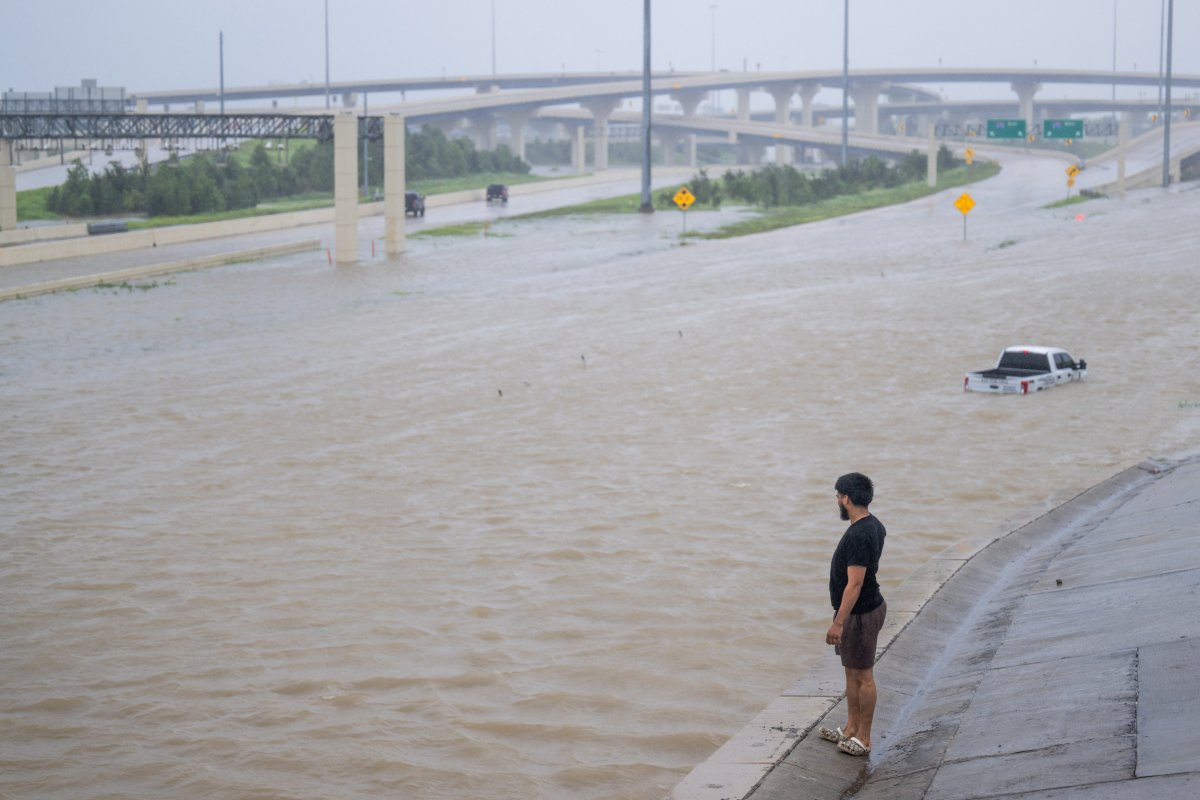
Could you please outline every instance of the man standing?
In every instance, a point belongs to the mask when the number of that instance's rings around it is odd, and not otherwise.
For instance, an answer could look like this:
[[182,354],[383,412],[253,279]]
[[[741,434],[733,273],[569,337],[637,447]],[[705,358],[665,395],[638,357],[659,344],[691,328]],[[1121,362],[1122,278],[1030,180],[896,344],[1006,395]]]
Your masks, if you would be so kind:
[[822,727],[818,733],[824,739],[836,743],[840,751],[855,756],[867,756],[871,748],[871,732],[877,694],[873,671],[878,636],[886,615],[886,605],[876,578],[886,532],[884,525],[867,509],[873,498],[873,483],[862,473],[850,473],[837,479],[835,489],[841,518],[851,523],[843,535],[832,557],[829,584],[831,602],[834,609],[834,619],[827,632],[826,643],[834,646],[845,670],[848,719],[844,727],[833,729]]

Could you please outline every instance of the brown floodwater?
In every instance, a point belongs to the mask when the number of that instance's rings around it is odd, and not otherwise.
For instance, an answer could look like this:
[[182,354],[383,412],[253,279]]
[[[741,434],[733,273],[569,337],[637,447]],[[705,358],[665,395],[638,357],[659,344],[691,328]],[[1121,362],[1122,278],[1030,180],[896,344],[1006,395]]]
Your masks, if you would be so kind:
[[[999,178],[969,190],[977,201],[965,243],[954,191],[912,204],[744,239],[678,244],[678,216],[574,218],[497,224],[489,238],[415,239],[404,259],[331,269],[321,252],[158,279],[156,287],[81,291],[0,304],[0,389],[6,420],[0,435],[0,796],[15,798],[513,798],[609,800],[659,797],[827,651],[827,558],[840,532],[832,485],[838,474],[861,469],[877,481],[875,511],[890,529],[881,575],[885,594],[939,550],[967,535],[1010,529],[1143,458],[1194,451],[1200,441],[1200,282],[1196,279],[1200,191],[1151,192],[1054,211],[1060,167],[1013,160]],[[1089,380],[1025,398],[963,394],[961,377],[1013,343],[1061,345],[1090,362]]]

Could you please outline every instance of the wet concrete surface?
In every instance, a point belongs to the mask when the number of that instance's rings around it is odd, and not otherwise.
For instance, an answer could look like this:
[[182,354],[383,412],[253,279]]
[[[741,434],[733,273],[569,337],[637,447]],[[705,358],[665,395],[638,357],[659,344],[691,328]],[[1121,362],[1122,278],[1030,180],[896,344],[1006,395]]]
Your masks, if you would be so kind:
[[[808,734],[751,795],[756,800],[814,800],[840,797],[945,800],[1004,797],[1016,800],[1098,800],[1110,798],[1194,798],[1200,790],[1200,739],[1194,721],[1200,696],[1200,616],[1193,613],[1200,590],[1200,538],[1195,535],[1195,515],[1200,506],[1200,458],[1169,466],[1157,461],[1130,468],[997,542],[963,565],[883,654],[875,667],[879,693],[872,755],[867,762],[843,755],[814,734]],[[820,723],[833,726],[845,723],[844,699]]]

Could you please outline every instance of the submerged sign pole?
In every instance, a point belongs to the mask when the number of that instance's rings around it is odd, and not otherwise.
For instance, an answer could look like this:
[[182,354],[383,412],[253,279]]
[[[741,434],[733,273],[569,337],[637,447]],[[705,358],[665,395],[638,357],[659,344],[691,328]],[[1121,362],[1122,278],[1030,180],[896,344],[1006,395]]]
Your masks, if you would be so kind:
[[673,196],[673,200],[683,213],[683,228],[682,233],[686,236],[686,213],[691,204],[695,201],[695,197],[685,185]]
[[954,203],[955,207],[962,213],[963,219],[963,241],[965,242],[967,238],[967,217],[974,206],[975,202],[969,194],[963,193]]

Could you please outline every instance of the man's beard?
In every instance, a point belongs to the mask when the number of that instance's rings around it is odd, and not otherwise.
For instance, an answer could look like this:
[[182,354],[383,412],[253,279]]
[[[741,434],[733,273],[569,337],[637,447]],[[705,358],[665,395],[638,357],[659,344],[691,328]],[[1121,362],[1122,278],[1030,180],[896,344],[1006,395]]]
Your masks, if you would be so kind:
[[840,518],[845,521],[848,521],[850,518],[848,511],[845,506],[839,504],[839,508]]

